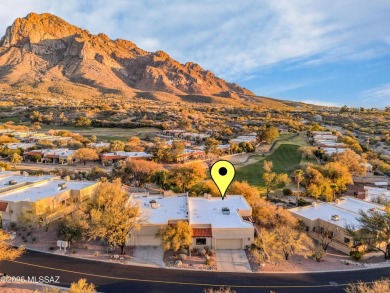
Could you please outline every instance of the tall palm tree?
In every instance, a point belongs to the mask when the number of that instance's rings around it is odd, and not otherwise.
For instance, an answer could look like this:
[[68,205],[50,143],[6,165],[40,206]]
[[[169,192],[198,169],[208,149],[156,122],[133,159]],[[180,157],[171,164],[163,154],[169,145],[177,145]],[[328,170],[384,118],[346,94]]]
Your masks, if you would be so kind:
[[297,187],[298,193],[296,205],[298,206],[298,204],[300,197],[300,183],[303,181],[304,177],[304,171],[301,169],[297,169],[299,170],[295,170],[294,174],[295,182],[297,183]]
[[329,185],[331,186],[330,187],[332,190],[333,201],[335,201],[336,198],[335,197],[336,192],[338,191],[338,187],[337,184],[333,183]]

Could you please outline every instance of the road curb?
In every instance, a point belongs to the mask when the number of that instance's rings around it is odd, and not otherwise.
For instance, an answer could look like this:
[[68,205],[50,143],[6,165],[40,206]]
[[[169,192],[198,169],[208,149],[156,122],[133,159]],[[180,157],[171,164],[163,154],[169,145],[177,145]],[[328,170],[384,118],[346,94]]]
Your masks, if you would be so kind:
[[[390,268],[390,262],[386,262],[386,265],[378,266],[362,267],[362,268],[330,270],[312,271],[285,272],[279,271],[275,271],[243,272],[226,272],[206,270],[189,269],[168,267],[161,267],[153,266],[152,268],[160,269],[164,269],[188,271],[195,271],[215,273],[243,274],[313,274],[345,272],[361,271],[366,270],[379,269],[384,268],[382,269]],[[132,266],[150,268],[151,266],[144,265],[130,264],[119,263],[93,259],[78,257],[73,256],[69,255],[61,255],[48,252],[40,250],[26,248],[26,250],[38,252],[48,254],[67,257],[70,258],[85,259],[83,260],[93,261],[97,262],[104,263],[118,264],[126,266]]]

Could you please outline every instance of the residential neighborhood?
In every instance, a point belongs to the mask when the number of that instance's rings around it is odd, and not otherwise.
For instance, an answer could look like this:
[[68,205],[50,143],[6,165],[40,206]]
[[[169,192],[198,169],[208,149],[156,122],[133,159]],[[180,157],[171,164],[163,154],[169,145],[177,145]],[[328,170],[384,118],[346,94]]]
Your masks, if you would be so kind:
[[291,293],[390,293],[390,110],[389,53],[390,1],[222,1],[109,1],[5,1],[0,3],[0,114],[0,293],[115,293],[119,292],[164,293]]

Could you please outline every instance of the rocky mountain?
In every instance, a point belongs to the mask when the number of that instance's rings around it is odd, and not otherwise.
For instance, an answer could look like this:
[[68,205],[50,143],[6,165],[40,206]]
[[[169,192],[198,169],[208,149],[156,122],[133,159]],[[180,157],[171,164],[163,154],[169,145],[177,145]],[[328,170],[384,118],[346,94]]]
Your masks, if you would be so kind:
[[69,87],[92,88],[97,93],[107,93],[134,94],[141,91],[158,91],[177,95],[212,95],[236,100],[238,94],[252,95],[251,91],[217,77],[212,72],[203,69],[197,64],[190,62],[183,64],[176,61],[163,51],[149,52],[140,49],[132,42],[120,39],[112,40],[104,34],[93,35],[87,31],[72,25],[58,17],[50,14],[38,14],[32,13],[23,18],[18,18],[6,31],[0,42],[0,82],[9,84],[26,85],[37,88],[47,88],[52,91],[60,92]]

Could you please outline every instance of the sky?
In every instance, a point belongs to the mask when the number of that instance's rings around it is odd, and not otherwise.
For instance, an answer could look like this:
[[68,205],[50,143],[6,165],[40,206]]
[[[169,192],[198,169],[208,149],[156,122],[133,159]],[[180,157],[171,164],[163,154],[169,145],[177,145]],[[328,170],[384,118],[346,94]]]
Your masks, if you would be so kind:
[[390,105],[390,0],[347,0],[339,1],[317,0],[247,0],[243,1],[229,0],[93,0],[0,0],[0,35],[4,34],[7,26],[11,25],[15,18],[25,16],[31,12],[41,13],[46,12],[52,13],[75,25],[87,29],[94,34],[103,32],[113,39],[129,39],[143,49],[150,51],[164,50],[173,58],[183,63],[190,61],[195,62],[230,82],[235,82],[249,89],[258,95],[323,105],[340,106],[382,107]]

